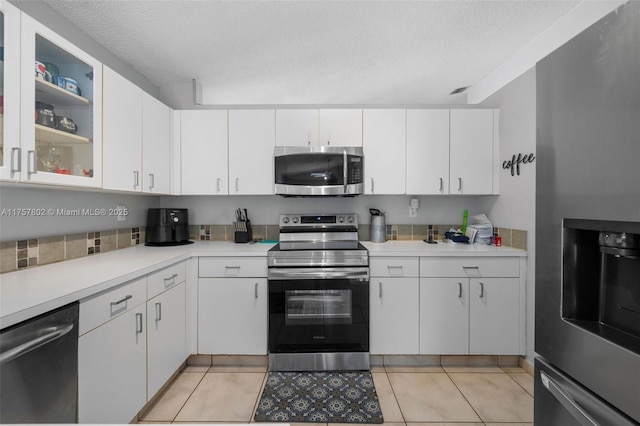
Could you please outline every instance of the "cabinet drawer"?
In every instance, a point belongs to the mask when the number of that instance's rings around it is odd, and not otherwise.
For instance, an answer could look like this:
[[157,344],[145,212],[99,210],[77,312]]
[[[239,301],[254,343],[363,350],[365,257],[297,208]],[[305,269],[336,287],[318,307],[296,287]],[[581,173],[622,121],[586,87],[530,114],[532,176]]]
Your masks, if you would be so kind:
[[150,299],[170,288],[185,281],[186,271],[185,262],[180,262],[156,272],[148,275],[148,294],[147,298]]
[[267,257],[199,257],[199,277],[267,277]]
[[147,301],[147,278],[146,276],[113,289],[84,300],[80,300],[79,334],[81,335],[118,316]]
[[427,277],[519,277],[519,258],[490,257],[422,257],[420,260],[420,277]]
[[418,277],[419,257],[377,257],[375,258],[370,258],[370,276],[375,277]]

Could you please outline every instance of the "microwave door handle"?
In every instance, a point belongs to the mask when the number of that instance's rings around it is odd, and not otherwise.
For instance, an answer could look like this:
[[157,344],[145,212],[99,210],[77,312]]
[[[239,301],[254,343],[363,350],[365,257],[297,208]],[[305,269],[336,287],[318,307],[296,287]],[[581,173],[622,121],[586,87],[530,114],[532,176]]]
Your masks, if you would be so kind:
[[348,160],[347,149],[345,148],[343,152],[343,181],[344,187],[343,192],[345,196],[347,193],[347,187],[348,167]]

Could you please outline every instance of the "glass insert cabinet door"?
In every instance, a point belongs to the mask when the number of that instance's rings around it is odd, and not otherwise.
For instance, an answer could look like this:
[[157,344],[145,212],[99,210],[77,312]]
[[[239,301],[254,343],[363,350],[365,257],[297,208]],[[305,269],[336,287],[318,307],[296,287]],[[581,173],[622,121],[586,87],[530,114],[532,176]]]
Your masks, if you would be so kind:
[[62,37],[22,13],[21,22],[21,41],[22,61],[21,82],[22,94],[21,113],[22,181],[79,186],[101,186],[101,148],[102,65],[93,58]]
[[20,180],[21,153],[20,148],[20,44],[20,11],[6,1],[0,0],[0,7],[0,180]]

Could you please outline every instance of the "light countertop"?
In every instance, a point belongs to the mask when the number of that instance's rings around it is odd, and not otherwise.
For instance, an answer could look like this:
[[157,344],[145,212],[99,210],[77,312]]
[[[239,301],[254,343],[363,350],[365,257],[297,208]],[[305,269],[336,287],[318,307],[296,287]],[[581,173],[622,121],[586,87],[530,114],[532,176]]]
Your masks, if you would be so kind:
[[[0,328],[4,328],[75,301],[80,300],[192,257],[215,256],[264,256],[274,244],[236,244],[232,242],[206,241],[198,241],[193,244],[169,247],[147,247],[143,245],[8,273],[0,275]],[[526,251],[511,248],[474,245],[463,245],[446,243],[428,244],[421,241],[388,241],[384,243],[361,242],[369,251],[369,256],[527,256]]]

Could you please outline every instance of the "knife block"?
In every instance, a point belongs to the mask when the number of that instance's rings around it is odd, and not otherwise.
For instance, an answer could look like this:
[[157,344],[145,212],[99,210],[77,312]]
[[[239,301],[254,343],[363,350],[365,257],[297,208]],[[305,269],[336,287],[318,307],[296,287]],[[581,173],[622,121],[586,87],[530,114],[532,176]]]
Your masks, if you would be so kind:
[[248,243],[253,239],[252,234],[251,224],[249,220],[245,221],[239,222],[234,222],[235,230],[234,235],[234,239],[235,243]]

